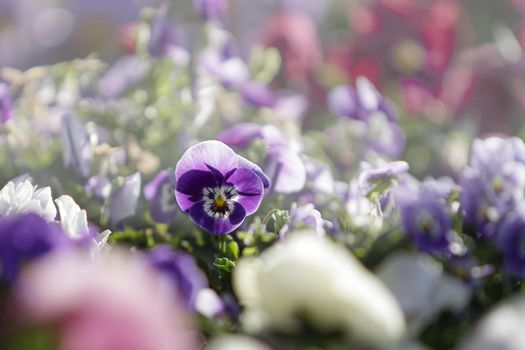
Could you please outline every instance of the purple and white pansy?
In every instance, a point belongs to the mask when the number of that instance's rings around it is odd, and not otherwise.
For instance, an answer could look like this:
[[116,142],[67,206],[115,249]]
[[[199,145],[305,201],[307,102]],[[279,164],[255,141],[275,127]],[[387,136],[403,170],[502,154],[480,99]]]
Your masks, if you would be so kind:
[[239,156],[230,148],[221,142],[212,140],[202,142],[189,148],[183,155],[176,166],[175,175],[177,184],[175,193],[177,202],[182,210],[188,214],[193,222],[208,232],[215,234],[227,234],[239,227],[243,222],[246,216],[253,214],[258,208],[264,195],[264,187],[263,178],[267,182],[267,178],[262,172],[254,171],[259,167]]

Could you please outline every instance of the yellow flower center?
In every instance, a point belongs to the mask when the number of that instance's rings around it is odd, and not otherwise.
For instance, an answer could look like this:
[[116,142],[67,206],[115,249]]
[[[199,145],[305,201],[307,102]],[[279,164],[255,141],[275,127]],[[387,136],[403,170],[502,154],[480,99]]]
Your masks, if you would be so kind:
[[226,204],[226,199],[223,198],[223,197],[219,197],[214,200],[215,207],[219,208],[223,208]]

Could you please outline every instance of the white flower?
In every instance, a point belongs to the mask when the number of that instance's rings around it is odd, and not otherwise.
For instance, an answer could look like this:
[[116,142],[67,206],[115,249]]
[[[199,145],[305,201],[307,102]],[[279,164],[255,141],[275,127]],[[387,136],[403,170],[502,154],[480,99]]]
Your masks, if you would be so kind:
[[33,186],[30,181],[26,180],[21,182],[17,182],[9,181],[0,191],[0,216],[11,216],[31,212],[39,215],[48,221],[52,221],[55,219],[57,212],[52,199],[50,186],[38,189],[37,186]]
[[394,345],[404,334],[405,326],[402,312],[396,300],[380,280],[368,271],[344,247],[339,246],[327,239],[316,236],[314,232],[291,233],[286,239],[275,244],[258,257],[241,259],[233,272],[233,284],[240,301],[246,307],[242,319],[245,328],[249,331],[255,332],[270,328],[291,332],[298,331],[301,324],[298,314],[303,316],[314,326],[321,330],[341,330],[361,341],[382,348]]
[[502,303],[481,320],[474,330],[460,345],[459,350],[523,350],[525,342],[525,332],[522,331],[525,327],[525,296],[519,295]]
[[64,232],[70,237],[74,239],[78,239],[89,233],[89,231],[86,211],[81,209],[73,199],[73,198],[67,195],[62,195],[55,200],[60,216],[60,224]]
[[[67,195],[63,195],[55,199],[60,217],[60,224],[62,229],[66,235],[73,239],[80,239],[90,234],[88,224],[86,211],[80,208],[73,198]],[[93,256],[100,252],[109,250],[111,248],[107,243],[108,238],[111,233],[109,230],[105,230],[92,238],[91,253]]]
[[223,335],[212,340],[206,349],[209,350],[267,350],[271,350],[271,348],[265,344],[253,338],[247,336],[241,335]]
[[443,310],[459,311],[463,309],[470,299],[471,293],[467,285],[456,278],[445,273],[441,265],[428,255],[413,253],[400,253],[389,257],[382,263],[376,271],[377,275],[382,279],[396,297],[404,312],[409,328],[413,333],[417,333],[422,329],[436,316]]

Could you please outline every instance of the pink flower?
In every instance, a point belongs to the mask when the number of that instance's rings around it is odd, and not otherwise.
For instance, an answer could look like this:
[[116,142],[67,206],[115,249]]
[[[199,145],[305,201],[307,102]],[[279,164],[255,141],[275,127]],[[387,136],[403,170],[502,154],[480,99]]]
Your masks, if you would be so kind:
[[140,255],[135,255],[116,249],[109,256],[92,259],[87,252],[79,251],[58,252],[49,255],[27,269],[21,278],[16,290],[21,307],[23,318],[31,322],[55,325],[58,329],[60,350],[191,350],[197,348],[183,312],[173,295],[170,283],[154,271]]

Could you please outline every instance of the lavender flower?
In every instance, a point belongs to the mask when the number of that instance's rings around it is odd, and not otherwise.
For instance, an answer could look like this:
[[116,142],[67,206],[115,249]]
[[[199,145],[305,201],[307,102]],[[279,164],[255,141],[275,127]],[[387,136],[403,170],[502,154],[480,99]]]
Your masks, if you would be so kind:
[[61,231],[58,225],[51,223],[47,223],[44,218],[34,213],[27,213],[12,217],[0,218],[0,279],[4,280],[9,283],[13,282],[17,277],[22,266],[31,260],[43,255],[59,245],[67,242],[67,238]]
[[12,116],[13,105],[12,98],[9,92],[8,86],[4,83],[0,83],[0,120],[2,123],[6,123]]
[[178,209],[176,202],[174,190],[175,188],[175,181],[174,174],[168,170],[161,170],[155,177],[155,178],[144,187],[144,195],[150,206],[150,215],[155,221],[168,224],[171,223],[178,213]]
[[522,209],[505,219],[498,230],[497,241],[499,247],[503,252],[505,268],[511,275],[521,279],[525,278],[525,214]]
[[400,211],[402,225],[406,233],[420,250],[430,253],[449,253],[449,249],[453,236],[451,232],[451,220],[444,204],[440,198],[430,191],[423,191],[421,190],[417,193],[406,191],[402,188],[398,188],[395,193],[395,199]]
[[238,155],[226,145],[218,141],[204,141],[188,149],[177,164],[175,172],[176,180],[176,199],[181,209],[188,213],[193,222],[208,232],[215,234],[225,234],[231,232],[241,225],[247,215],[253,214],[258,208],[262,200],[264,189],[263,183],[258,174],[254,171],[242,166]]
[[156,246],[148,255],[150,263],[159,271],[169,277],[175,286],[179,295],[188,309],[195,309],[195,305],[198,292],[209,286],[205,275],[198,267],[194,257],[181,251],[175,251],[167,246]]

